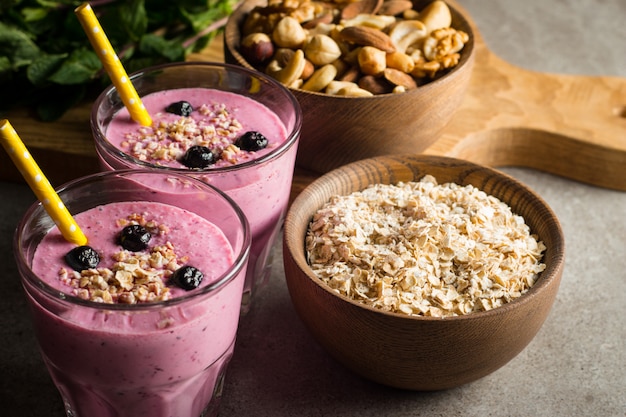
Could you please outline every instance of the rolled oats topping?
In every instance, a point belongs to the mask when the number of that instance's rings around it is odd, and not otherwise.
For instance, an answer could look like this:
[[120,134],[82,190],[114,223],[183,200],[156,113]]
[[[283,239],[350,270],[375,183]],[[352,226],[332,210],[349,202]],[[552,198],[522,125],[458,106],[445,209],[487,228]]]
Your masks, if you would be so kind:
[[[58,274],[59,280],[73,289],[73,294],[83,299],[103,303],[115,303],[132,304],[167,300],[171,298],[170,289],[165,285],[173,273],[188,261],[187,257],[178,255],[173,244],[167,240],[164,244],[156,245],[145,250],[135,252],[123,249],[111,255],[112,266],[85,269],[81,271],[76,271],[69,268],[61,268]],[[141,225],[155,235],[165,236],[169,230],[167,226],[146,218],[143,214],[133,213],[126,218],[117,220],[117,226],[122,227],[130,225]]]
[[230,161],[234,160],[233,155],[243,152],[233,144],[243,132],[241,122],[230,113],[224,104],[220,103],[204,104],[194,111],[200,116],[196,118],[187,116],[177,116],[172,120],[171,115],[155,114],[153,126],[146,126],[136,131],[128,132],[121,145],[125,152],[140,160],[155,163],[165,163],[179,160],[190,147],[203,145],[219,156],[225,151],[225,160]]
[[334,291],[369,306],[400,314],[441,317],[464,315],[474,312],[490,310],[518,298],[529,290],[545,266],[541,261],[546,247],[530,230],[522,217],[513,213],[507,204],[471,185],[461,186],[453,183],[439,184],[433,176],[425,176],[419,181],[390,185],[378,184],[346,196],[335,196],[313,216],[306,238],[306,249],[308,261],[316,275]]

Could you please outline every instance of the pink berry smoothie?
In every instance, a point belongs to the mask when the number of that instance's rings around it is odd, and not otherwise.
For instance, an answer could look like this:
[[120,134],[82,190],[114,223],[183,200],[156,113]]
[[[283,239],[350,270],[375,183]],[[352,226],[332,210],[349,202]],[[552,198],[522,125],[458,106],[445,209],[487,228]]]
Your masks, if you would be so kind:
[[[234,279],[231,283],[205,296],[190,297],[227,274],[235,261],[233,249],[220,228],[198,215],[181,208],[159,202],[127,201],[101,205],[76,214],[75,218],[88,239],[88,245],[98,252],[100,260],[96,270],[78,272],[69,267],[64,256],[75,246],[65,241],[55,226],[50,230],[36,248],[32,261],[32,270],[37,277],[57,290],[80,299],[71,307],[53,315],[47,303],[54,302],[30,296],[36,331],[44,359],[68,409],[77,417],[196,417],[213,414],[211,402],[220,385],[234,346],[244,277]],[[123,227],[132,224],[143,225],[152,235],[145,249],[137,251],[124,250],[117,239]],[[204,274],[197,289],[186,290],[173,283],[173,271],[184,265],[191,265]]]
[[[271,270],[271,249],[282,225],[290,195],[297,148],[292,126],[288,129],[277,113],[258,101],[240,94],[209,88],[177,88],[149,93],[142,97],[142,101],[153,120],[153,126],[143,127],[131,120],[126,109],[122,108],[112,116],[110,122],[101,124],[105,135],[96,135],[96,147],[104,169],[142,168],[163,169],[187,173],[203,180],[228,194],[240,207],[248,219],[251,230],[252,242],[248,272],[244,288],[243,305],[247,304],[256,287],[267,280]],[[194,146],[205,146],[213,152],[214,162],[202,168],[188,168],[181,161],[187,150]],[[267,145],[260,149],[248,150],[236,140],[247,132],[259,132],[267,141]],[[188,103],[194,111],[187,115],[174,114],[167,111],[168,106],[182,102]],[[299,127],[295,135],[299,136]]]

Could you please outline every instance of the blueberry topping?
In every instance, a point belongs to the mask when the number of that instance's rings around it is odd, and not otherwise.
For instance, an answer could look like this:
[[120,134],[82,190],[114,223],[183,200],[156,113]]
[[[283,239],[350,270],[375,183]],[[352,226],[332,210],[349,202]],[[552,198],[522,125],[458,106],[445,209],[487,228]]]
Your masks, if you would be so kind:
[[195,267],[191,266],[183,266],[174,272],[171,278],[173,280],[174,284],[187,291],[197,288],[201,283],[203,279],[203,273]]
[[146,249],[151,238],[151,234],[143,226],[136,224],[124,227],[120,234],[118,239],[119,243],[124,249],[135,252],[140,251]]
[[255,131],[248,131],[242,135],[235,141],[235,145],[241,149],[247,151],[257,151],[265,148],[268,144],[267,138],[260,133]]
[[189,116],[193,111],[193,107],[189,102],[185,101],[181,101],[172,103],[166,107],[166,112],[172,113],[181,116]]
[[215,163],[215,156],[209,148],[205,146],[196,145],[189,148],[186,152],[182,157],[180,161],[182,164],[189,168],[204,168],[210,165]]
[[98,254],[94,249],[89,246],[83,245],[85,246],[79,246],[74,248],[65,255],[65,259],[68,265],[73,269],[77,271],[81,271],[87,269],[96,268],[100,261],[100,258]]

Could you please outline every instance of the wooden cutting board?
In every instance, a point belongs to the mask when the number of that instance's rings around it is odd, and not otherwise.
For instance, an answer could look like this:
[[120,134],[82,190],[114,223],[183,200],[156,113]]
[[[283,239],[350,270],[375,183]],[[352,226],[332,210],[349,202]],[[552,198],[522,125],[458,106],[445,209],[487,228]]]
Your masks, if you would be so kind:
[[[467,94],[459,110],[438,141],[424,152],[428,154],[451,156],[491,166],[523,166],[555,174],[600,187],[626,191],[626,79],[619,77],[594,77],[539,73],[519,68],[504,61],[489,50],[477,28],[469,16],[475,34],[476,62]],[[89,125],[90,101],[72,109],[54,124],[37,121],[26,109],[18,109],[6,115],[54,186],[74,178],[97,171],[98,167]],[[190,56],[188,60],[198,60],[223,62],[222,36],[218,36],[203,52]],[[0,155],[0,179],[21,181],[21,177],[3,151]],[[297,169],[294,181],[293,196],[320,174]],[[469,15],[452,0],[451,5]]]

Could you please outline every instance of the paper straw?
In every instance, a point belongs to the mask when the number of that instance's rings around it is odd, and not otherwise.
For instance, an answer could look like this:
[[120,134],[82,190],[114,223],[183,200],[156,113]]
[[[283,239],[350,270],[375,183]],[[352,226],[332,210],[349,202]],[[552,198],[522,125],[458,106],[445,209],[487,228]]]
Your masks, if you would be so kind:
[[79,246],[87,244],[87,239],[51,185],[29,153],[25,146],[8,120],[4,119],[0,121],[0,141],[14,163],[47,212],[53,220],[66,240]]
[[74,10],[87,36],[120,96],[132,119],[144,126],[150,126],[152,123],[151,117],[145,108],[120,61],[116,53],[113,49],[91,7],[88,3],[83,3]]

